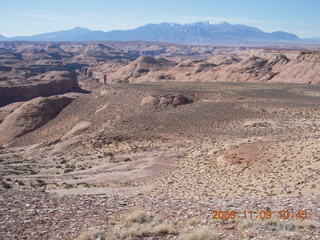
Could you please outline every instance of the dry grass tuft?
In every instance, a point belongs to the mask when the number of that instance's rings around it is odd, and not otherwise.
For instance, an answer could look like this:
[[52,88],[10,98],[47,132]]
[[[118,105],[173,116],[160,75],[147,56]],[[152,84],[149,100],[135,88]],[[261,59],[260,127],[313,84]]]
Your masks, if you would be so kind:
[[140,239],[146,237],[163,237],[172,235],[176,235],[179,233],[176,228],[160,220],[155,218],[150,215],[145,211],[141,209],[136,209],[124,217],[122,222],[115,226],[113,230],[108,234],[108,239],[112,240],[125,239]]
[[[104,234],[98,233],[100,232],[90,231],[84,231],[86,232],[82,232],[75,240],[96,240],[97,238],[102,236]],[[102,237],[101,239],[103,239]]]
[[266,220],[250,219],[246,219],[236,223],[237,224],[239,229],[244,230],[249,229],[253,230],[262,229],[272,231],[286,231],[293,232],[298,231],[302,229],[313,229],[317,227],[317,225],[315,222],[308,220],[294,220],[290,221],[277,219],[275,220]]
[[[136,209],[124,215],[118,216],[114,223],[114,227],[106,232],[90,231],[84,232],[74,240],[130,240],[153,239],[169,239],[192,240],[206,240],[235,239],[234,232],[227,228],[231,222],[232,230],[236,228],[239,239],[244,239],[248,240],[257,238],[263,240],[271,239],[288,240],[300,240],[305,239],[304,230],[309,230],[313,231],[320,227],[320,223],[309,220],[292,220],[290,221],[278,219],[263,220],[259,219],[244,219],[221,222],[218,227],[215,225],[210,227],[204,218],[203,220],[199,215],[179,224],[173,223],[150,214],[146,211],[142,209]],[[225,236],[223,237],[216,231],[215,227]]]
[[137,209],[135,210],[134,210],[130,213],[124,218],[124,222],[129,224],[132,223],[137,223],[142,224],[146,222],[150,222],[151,220],[151,216],[145,211],[141,209]]
[[297,240],[306,239],[304,235],[303,235],[301,231],[306,230],[311,230],[316,228],[320,228],[318,223],[310,220],[290,220],[292,221],[277,219],[268,220],[250,219],[245,219],[237,222],[238,229],[243,233],[243,239],[250,239],[255,236],[257,232],[261,232],[261,239],[270,239],[293,240]]
[[178,234],[178,230],[172,226],[168,224],[164,223],[161,224],[155,227],[153,232],[158,235],[176,235]]
[[196,216],[188,220],[186,224],[188,225],[186,226],[194,226],[201,225],[203,220],[202,219],[200,216]]
[[220,238],[215,231],[211,228],[206,226],[203,226],[196,229],[191,232],[188,232],[181,235],[180,239],[183,240],[216,240],[220,239]]

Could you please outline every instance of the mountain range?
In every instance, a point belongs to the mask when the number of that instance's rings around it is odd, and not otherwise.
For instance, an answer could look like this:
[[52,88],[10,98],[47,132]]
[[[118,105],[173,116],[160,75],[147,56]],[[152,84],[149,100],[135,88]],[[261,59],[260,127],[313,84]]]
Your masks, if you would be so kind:
[[0,41],[149,41],[194,44],[208,44],[227,43],[231,44],[244,43],[248,44],[271,43],[298,43],[302,41],[297,35],[290,33],[280,31],[269,33],[263,31],[257,28],[239,24],[234,25],[224,22],[215,24],[211,24],[208,22],[195,22],[197,23],[185,24],[169,23],[149,24],[130,30],[116,30],[107,32],[101,31],[95,31],[81,27],[76,27],[72,29],[30,36],[24,36],[8,38],[0,35]]

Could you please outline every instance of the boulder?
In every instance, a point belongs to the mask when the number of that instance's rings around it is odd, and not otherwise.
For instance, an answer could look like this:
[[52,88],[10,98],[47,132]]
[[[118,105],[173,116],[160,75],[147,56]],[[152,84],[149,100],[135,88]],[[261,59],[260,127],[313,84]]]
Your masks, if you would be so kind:
[[151,104],[153,105],[158,103],[159,101],[159,99],[154,96],[148,96],[144,98],[143,98],[141,102],[141,105],[146,105]]
[[158,96],[148,96],[142,99],[141,104],[142,105],[151,105],[170,106],[175,106],[188,104],[193,102],[192,100],[185,96],[181,94],[166,94],[168,95]]

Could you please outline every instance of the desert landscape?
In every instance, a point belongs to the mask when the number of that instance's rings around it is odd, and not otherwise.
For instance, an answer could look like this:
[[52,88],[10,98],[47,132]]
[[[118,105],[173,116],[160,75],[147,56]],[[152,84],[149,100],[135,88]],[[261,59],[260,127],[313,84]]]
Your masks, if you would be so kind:
[[[320,51],[315,47],[219,47],[208,45],[185,45],[149,42],[0,42],[0,239],[100,240],[107,239],[319,239],[320,232],[319,218],[320,124]],[[214,211],[224,211],[224,215],[214,218]],[[235,217],[226,217],[226,212],[237,212]],[[265,211],[273,215],[265,219],[261,213]],[[289,218],[283,217],[282,211],[289,211]]]

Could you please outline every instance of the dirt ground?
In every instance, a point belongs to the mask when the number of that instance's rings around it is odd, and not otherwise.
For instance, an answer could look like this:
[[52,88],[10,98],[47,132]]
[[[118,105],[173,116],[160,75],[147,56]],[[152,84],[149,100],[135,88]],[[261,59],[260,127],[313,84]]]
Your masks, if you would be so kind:
[[[230,228],[220,224],[216,226],[210,219],[210,213],[217,208],[223,210],[235,209],[239,211],[269,208],[275,211],[290,207],[296,211],[308,209],[313,227],[293,232],[304,239],[316,239],[319,234],[319,201],[320,142],[319,138],[320,122],[320,87],[296,84],[216,83],[187,83],[159,82],[157,83],[101,85],[89,94],[82,94],[70,104],[55,118],[40,128],[16,139],[9,148],[0,149],[0,173],[2,186],[0,202],[0,239],[73,239],[84,229],[95,226],[105,230],[110,226],[110,218],[138,206],[177,223],[185,223],[189,218],[199,216],[207,225],[215,228],[222,238],[239,239],[272,239],[267,229],[253,231],[253,236],[243,236],[244,230],[237,225]],[[285,237],[293,235],[292,231],[278,230],[273,239],[299,239]],[[190,101],[176,104],[169,101],[171,96],[183,96]],[[157,238],[146,236],[137,239],[178,239],[178,235],[168,236]],[[118,201],[127,201],[122,206]],[[49,227],[51,221],[56,227]],[[72,223],[63,226],[62,222]]]

